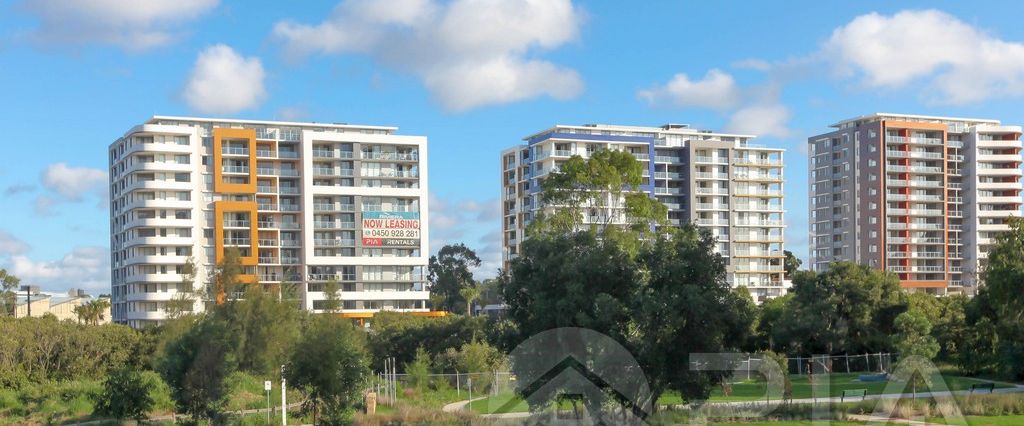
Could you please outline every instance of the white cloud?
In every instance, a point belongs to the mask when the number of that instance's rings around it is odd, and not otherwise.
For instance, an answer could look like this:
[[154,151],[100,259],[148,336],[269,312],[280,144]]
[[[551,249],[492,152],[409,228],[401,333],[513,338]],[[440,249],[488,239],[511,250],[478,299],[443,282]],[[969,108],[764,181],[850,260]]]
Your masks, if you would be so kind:
[[22,282],[27,284],[38,285],[46,290],[64,290],[72,288],[78,288],[95,291],[110,291],[110,275],[109,250],[103,247],[91,246],[84,246],[75,248],[59,260],[49,261],[36,261],[22,255],[11,256],[9,263],[9,272],[21,278]]
[[86,167],[70,167],[64,162],[49,165],[42,175],[41,180],[44,187],[58,194],[68,201],[80,201],[85,193],[92,192],[101,192],[106,188],[107,174],[104,170]]
[[49,44],[87,44],[91,43],[112,44],[130,51],[141,51],[169,44],[181,35],[177,30],[180,25],[192,21],[214,9],[219,0],[133,0],[129,1],[115,0],[33,0],[23,2],[23,9],[39,19],[39,25],[30,36],[34,39]]
[[29,245],[12,234],[6,231],[0,230],[0,256],[6,256],[19,255],[24,253],[31,249]]
[[726,132],[764,136],[773,136],[782,138],[789,137],[791,133],[787,126],[791,114],[788,108],[781,104],[773,103],[771,104],[757,104],[741,108],[732,113],[725,127]]
[[718,69],[710,69],[701,80],[692,80],[685,74],[681,73],[677,74],[666,84],[638,92],[638,96],[652,105],[666,104],[678,107],[696,107],[723,110],[735,107],[741,101],[741,92],[734,79],[731,75]]
[[341,2],[326,20],[314,26],[287,21],[278,22],[274,29],[275,36],[284,42],[288,56],[297,57],[314,53],[335,54],[356,53],[370,55],[376,62],[416,75],[442,106],[450,111],[462,111],[484,106],[509,103],[544,96],[560,99],[571,99],[583,92],[582,80],[576,71],[534,57],[537,51],[557,48],[576,39],[584,14],[568,0],[456,0],[444,3],[436,0],[400,0],[389,2],[370,0],[347,0]]
[[1024,95],[1024,44],[1001,40],[944,12],[936,10],[907,10],[888,16],[872,13],[857,17],[847,24],[836,29],[822,48],[822,54],[846,76],[860,75],[864,86],[897,89],[918,82],[924,83],[924,97],[933,102],[945,104],[963,104],[979,102],[991,97]]
[[190,107],[202,113],[219,114],[231,114],[258,106],[267,97],[264,85],[265,73],[259,57],[243,57],[226,45],[218,44],[204,49],[198,56],[182,96]]
[[790,110],[779,102],[781,87],[778,82],[771,80],[762,84],[746,87],[739,87],[732,75],[717,69],[710,69],[701,80],[690,80],[686,74],[677,74],[667,83],[652,89],[638,91],[638,96],[653,106],[662,103],[678,107],[693,107],[713,109],[728,115],[728,121],[723,130],[727,132],[760,136],[788,137],[792,133],[788,128],[788,123],[791,117]]
[[86,167],[72,167],[62,162],[49,165],[41,174],[40,180],[45,192],[36,197],[33,207],[35,212],[40,215],[51,215],[53,207],[63,202],[82,202],[87,196],[93,196],[99,208],[106,208],[108,196],[107,174],[104,170]]

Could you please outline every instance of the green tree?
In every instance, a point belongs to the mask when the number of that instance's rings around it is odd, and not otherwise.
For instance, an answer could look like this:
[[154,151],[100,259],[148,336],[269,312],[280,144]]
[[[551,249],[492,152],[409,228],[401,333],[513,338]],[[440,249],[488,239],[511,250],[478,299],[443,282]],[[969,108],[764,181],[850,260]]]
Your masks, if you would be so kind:
[[930,375],[925,373],[932,367],[931,360],[939,353],[939,345],[931,334],[932,326],[923,312],[911,309],[896,317],[895,326],[897,333],[895,337],[895,347],[901,359],[900,366],[895,373],[897,378],[906,381],[912,385],[915,398],[918,385],[931,385]]
[[75,307],[73,310],[80,322],[89,325],[97,325],[105,319],[106,310],[110,308],[111,304],[109,299],[102,298],[89,301]]
[[224,379],[238,368],[234,349],[237,345],[237,339],[225,321],[213,315],[208,315],[197,321],[180,337],[167,345],[159,366],[160,374],[171,389],[172,394],[179,409],[188,414],[195,420],[219,420],[226,402],[227,392]]
[[365,382],[369,374],[367,355],[362,334],[348,321],[333,316],[319,315],[310,318],[285,370],[285,375],[289,382],[303,390],[307,398],[303,409],[313,413],[313,424],[351,424],[352,409],[360,400]]
[[431,369],[431,360],[429,355],[422,346],[417,348],[415,357],[413,362],[405,364],[405,371],[410,383],[414,388],[422,390],[428,385]]
[[340,295],[340,287],[338,282],[332,277],[324,284],[324,311],[328,313],[335,313],[340,312],[342,305],[342,301]]
[[770,299],[762,303],[759,308],[757,319],[755,323],[753,347],[774,351],[778,349],[775,341],[776,333],[775,327],[778,325],[785,314],[793,297],[793,293],[789,293],[784,296]]
[[239,279],[244,270],[240,262],[241,252],[237,247],[224,247],[224,257],[217,263],[211,269],[208,274],[208,280],[209,284],[207,288],[210,293],[210,299],[215,300],[217,304],[221,304],[228,300],[233,300],[238,298],[242,293],[242,284]]
[[489,390],[493,381],[493,372],[506,367],[505,358],[501,351],[483,341],[474,341],[463,344],[460,348],[449,348],[443,353],[438,355],[434,362],[443,371],[457,371],[461,373],[469,373],[473,380],[474,388],[484,392]]
[[792,278],[802,264],[802,260],[796,257],[792,252],[788,250],[784,250],[784,260],[783,264],[786,278]]
[[[417,349],[422,347],[432,359],[450,348],[460,348],[466,343],[487,338],[486,331],[487,318],[452,315],[441,318],[429,318],[410,316],[395,312],[381,312],[374,315],[371,325],[373,332],[368,334],[367,343],[373,362],[372,369],[381,371],[384,366],[382,361],[387,358],[395,358],[399,365],[409,364],[414,361]],[[454,371],[441,369],[446,374]]]
[[436,255],[431,256],[428,263],[429,277],[431,284],[431,293],[436,294],[440,301],[439,309],[454,313],[458,311],[461,304],[465,303],[461,291],[474,285],[473,273],[469,269],[477,267],[481,264],[481,260],[473,250],[461,243],[456,245],[447,245],[441,248]]
[[0,269],[0,314],[13,317],[15,315],[16,299],[16,292],[20,283],[20,279],[12,274],[8,273],[6,269]]
[[266,375],[272,374],[287,361],[293,346],[299,338],[303,313],[287,302],[279,300],[276,296],[265,291],[260,285],[247,286],[244,298],[216,307],[212,315],[224,321],[235,342],[233,359],[237,360],[238,368],[244,371]]
[[139,421],[147,417],[147,413],[154,407],[154,401],[150,393],[152,386],[138,369],[120,368],[110,373],[104,381],[102,392],[98,395],[95,407],[96,414],[112,417],[120,420],[131,419]]
[[896,316],[905,309],[907,297],[895,275],[869,267],[848,262],[836,262],[831,264],[829,270],[821,274],[801,270],[794,275],[792,291],[794,295],[783,315],[773,329],[774,343],[786,345],[791,354],[822,354],[855,353],[888,351],[892,349],[893,322]]
[[998,235],[994,244],[988,254],[988,262],[983,272],[984,285],[976,298],[977,312],[973,319],[976,323],[985,320],[994,328],[996,341],[982,342],[981,348],[994,347],[1000,370],[1015,378],[1024,378],[1024,219],[1011,217],[1009,221],[1010,230]]
[[178,284],[176,293],[171,299],[166,302],[166,311],[167,317],[171,319],[178,318],[193,311],[195,302],[199,300],[202,296],[195,290],[195,282],[197,271],[193,258],[190,255],[183,266],[180,274],[182,278],[181,282]]
[[625,223],[635,231],[642,232],[648,230],[652,224],[664,224],[667,219],[667,207],[638,189],[644,181],[642,164],[630,153],[614,150],[598,150],[586,160],[576,154],[563,163],[558,171],[550,173],[542,182],[541,200],[545,208],[530,225],[529,234],[546,232],[561,233],[583,230],[586,222],[595,227],[604,228],[616,223]]
[[754,306],[749,296],[733,291],[725,280],[725,259],[714,252],[715,240],[709,233],[688,225],[670,234],[642,239],[632,231],[606,228],[600,236],[596,231],[537,234],[524,242],[521,252],[502,276],[502,293],[508,307],[510,347],[540,332],[559,327],[579,327],[591,329],[611,337],[636,356],[648,378],[654,399],[667,390],[676,390],[687,400],[706,398],[712,387],[720,382],[727,372],[692,371],[687,361],[691,353],[737,351],[749,333],[754,317]]
[[465,302],[466,306],[466,315],[471,317],[472,313],[472,305],[475,300],[479,297],[481,292],[479,288],[475,282],[469,286],[461,289],[460,291],[460,295]]

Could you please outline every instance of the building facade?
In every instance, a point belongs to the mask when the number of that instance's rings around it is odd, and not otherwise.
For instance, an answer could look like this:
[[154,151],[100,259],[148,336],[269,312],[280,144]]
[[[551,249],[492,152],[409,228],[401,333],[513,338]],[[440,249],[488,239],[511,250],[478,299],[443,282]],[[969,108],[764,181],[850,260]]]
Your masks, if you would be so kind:
[[1007,230],[1007,218],[1021,213],[1021,126],[1002,126],[998,120],[972,119],[879,113],[841,121],[831,126],[836,130],[808,138],[810,181],[810,253],[812,270],[824,271],[832,261],[849,261],[865,264],[897,273],[903,287],[939,294],[973,292],[984,267],[987,253],[996,235]]
[[[58,320],[62,321],[66,320],[77,321],[79,317],[76,308],[98,299],[92,297],[79,290],[71,290],[66,293],[53,293],[45,292],[32,294],[16,293],[14,318],[30,317],[42,317],[48,314],[53,316]],[[111,310],[108,305],[97,319],[99,324],[111,323]]]
[[[157,116],[129,130],[109,146],[113,318],[117,322],[139,327],[160,322],[167,317],[167,302],[188,291],[183,269],[189,258],[196,265],[196,287],[205,286],[210,268],[224,259],[226,247],[237,248],[244,271],[239,278],[244,283],[295,288],[302,308],[322,313],[326,302],[324,287],[329,282],[338,282],[342,316],[365,318],[380,310],[427,312],[428,291],[426,279],[428,233],[427,142],[426,137],[396,135],[394,127]],[[225,295],[196,299],[191,309],[198,312]]]
[[[727,278],[732,286],[746,286],[757,302],[784,294],[788,284],[783,280],[784,210],[783,149],[768,148],[750,143],[754,136],[718,133],[690,128],[685,125],[670,124],[660,127],[643,127],[608,125],[556,126],[526,137],[524,143],[501,152],[501,192],[504,265],[519,253],[526,227],[541,209],[540,182],[571,156],[579,155],[585,158],[601,149],[619,150],[632,153],[644,167],[644,182],[640,189],[668,206],[670,223],[677,226],[692,222],[710,231],[718,240],[717,251],[728,259]],[[587,214],[584,223],[613,223],[621,212],[608,211]]]

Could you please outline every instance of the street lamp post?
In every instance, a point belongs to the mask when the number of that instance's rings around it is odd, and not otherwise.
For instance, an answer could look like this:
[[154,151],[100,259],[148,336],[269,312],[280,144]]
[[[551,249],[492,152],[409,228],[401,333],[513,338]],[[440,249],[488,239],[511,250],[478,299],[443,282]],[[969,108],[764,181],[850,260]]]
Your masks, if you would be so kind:
[[20,287],[20,290],[26,292],[26,297],[27,317],[31,317],[31,294],[39,294],[39,287],[31,285],[25,285]]

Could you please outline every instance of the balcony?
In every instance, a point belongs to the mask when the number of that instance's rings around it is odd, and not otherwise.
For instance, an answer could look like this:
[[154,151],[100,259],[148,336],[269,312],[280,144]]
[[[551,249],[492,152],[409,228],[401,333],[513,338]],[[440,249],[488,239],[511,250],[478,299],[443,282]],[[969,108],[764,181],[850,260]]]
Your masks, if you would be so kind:
[[680,161],[679,157],[669,156],[655,156],[655,162],[658,163],[676,163],[680,162]]
[[227,173],[248,174],[249,172],[249,166],[222,166],[222,173]]
[[274,158],[275,156],[272,150],[263,150],[257,149],[256,154],[257,158]]
[[332,150],[312,149],[312,158],[336,158],[335,152]]
[[695,156],[694,162],[697,163],[721,164],[728,164],[728,158],[717,157],[701,156]]
[[277,264],[279,263],[277,258],[275,257],[259,257],[258,259],[258,263],[261,264]]
[[697,203],[695,207],[699,210],[729,210],[729,204],[708,203]]
[[281,176],[290,177],[295,177],[299,176],[299,174],[298,170],[292,169],[282,169],[277,173]]
[[662,179],[677,179],[681,178],[681,177],[680,173],[670,172],[655,172],[655,178]]
[[261,247],[275,247],[279,245],[277,240],[275,239],[262,238],[258,239],[258,245]]
[[299,262],[299,258],[295,257],[282,257],[281,260],[281,264],[286,264],[291,265],[300,263]]
[[260,211],[278,211],[278,205],[270,203],[260,203],[258,204],[257,205],[257,210]]
[[249,149],[241,147],[222,147],[222,154],[229,155],[245,155],[245,156],[249,155]]
[[298,152],[292,151],[280,151],[278,152],[278,156],[279,158],[292,159],[296,159],[299,157]]
[[706,195],[728,195],[728,188],[717,188],[701,187],[697,187],[695,190],[697,194]]
[[224,227],[247,228],[251,225],[249,220],[224,220],[223,223]]
[[940,138],[916,137],[910,137],[908,141],[912,144],[927,145],[943,145],[943,140]]
[[683,193],[683,189],[678,187],[669,188],[661,187],[656,187],[655,189],[655,193],[658,194],[681,194]]
[[257,193],[261,193],[270,194],[276,193],[276,191],[275,187],[269,186],[257,186]]
[[281,187],[280,190],[280,194],[291,195],[296,195],[300,193],[300,192],[299,188],[295,187]]
[[226,246],[248,246],[251,244],[251,240],[248,238],[224,238],[222,243]]
[[301,244],[299,240],[281,240],[280,244],[282,248],[283,247],[297,247],[301,246]]

